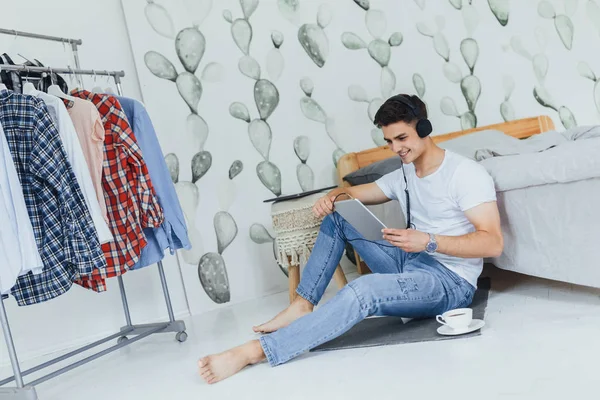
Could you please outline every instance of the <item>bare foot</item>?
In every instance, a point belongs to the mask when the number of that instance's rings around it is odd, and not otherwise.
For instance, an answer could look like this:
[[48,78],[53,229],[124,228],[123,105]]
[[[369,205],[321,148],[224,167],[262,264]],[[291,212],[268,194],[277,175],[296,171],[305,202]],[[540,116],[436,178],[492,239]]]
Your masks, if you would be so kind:
[[254,332],[259,333],[268,333],[273,332],[286,326],[297,319],[313,311],[314,305],[298,295],[295,300],[284,310],[271,320],[269,322],[253,327]]
[[265,355],[259,341],[254,340],[219,354],[206,356],[198,361],[199,371],[200,376],[209,384],[213,384],[229,377],[235,374],[248,365],[258,363],[265,359]]

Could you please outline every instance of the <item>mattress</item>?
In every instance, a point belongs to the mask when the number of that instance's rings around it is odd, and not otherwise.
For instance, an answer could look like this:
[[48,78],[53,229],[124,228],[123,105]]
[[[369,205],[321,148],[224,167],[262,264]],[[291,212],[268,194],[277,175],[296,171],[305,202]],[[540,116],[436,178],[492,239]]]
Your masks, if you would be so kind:
[[600,236],[600,210],[597,199],[600,199],[600,177],[567,182],[543,185],[497,193],[498,202],[504,239],[504,251],[502,256],[486,260],[500,268],[539,277],[587,286],[600,287],[600,260],[597,249]]

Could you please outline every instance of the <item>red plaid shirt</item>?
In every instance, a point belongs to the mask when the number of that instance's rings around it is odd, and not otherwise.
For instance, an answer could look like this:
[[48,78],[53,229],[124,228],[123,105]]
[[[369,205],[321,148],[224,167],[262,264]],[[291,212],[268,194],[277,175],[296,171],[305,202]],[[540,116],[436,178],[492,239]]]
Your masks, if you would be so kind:
[[104,189],[109,225],[114,237],[113,241],[101,245],[107,262],[107,269],[97,269],[90,275],[81,276],[75,283],[98,292],[106,290],[105,279],[123,274],[137,262],[142,249],[147,243],[142,229],[148,227],[158,227],[163,223],[164,215],[157,198],[138,144],[120,104],[115,97],[103,94],[98,94],[83,90],[73,90],[70,95],[91,101],[100,113],[105,130],[103,173],[102,185]]

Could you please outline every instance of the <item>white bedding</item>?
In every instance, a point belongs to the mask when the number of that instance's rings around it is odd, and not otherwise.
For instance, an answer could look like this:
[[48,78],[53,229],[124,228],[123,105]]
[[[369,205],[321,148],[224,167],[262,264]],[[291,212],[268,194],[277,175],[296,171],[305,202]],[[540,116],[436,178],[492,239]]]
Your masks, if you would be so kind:
[[524,140],[514,138],[496,130],[486,130],[440,143],[440,147],[448,149],[478,161],[485,167],[493,178],[498,192],[547,184],[571,182],[600,176],[600,126],[586,126],[571,129],[563,132],[549,131]]
[[488,260],[499,268],[539,277],[593,287],[600,287],[600,262],[597,249],[600,236],[600,209],[597,205],[597,199],[600,199],[600,177],[575,181],[537,186],[497,193],[504,240],[504,250],[502,256]]
[[564,142],[556,147],[540,152],[490,158],[480,161],[493,178],[498,192],[547,184],[572,182],[596,177],[600,177],[600,137],[597,138]]

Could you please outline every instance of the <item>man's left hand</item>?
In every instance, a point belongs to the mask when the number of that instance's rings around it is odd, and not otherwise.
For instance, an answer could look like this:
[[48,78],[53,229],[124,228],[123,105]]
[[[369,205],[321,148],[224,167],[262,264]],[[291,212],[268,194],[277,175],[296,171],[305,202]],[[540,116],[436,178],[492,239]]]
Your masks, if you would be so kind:
[[429,234],[413,229],[383,229],[383,238],[395,246],[398,247],[404,251],[414,253],[424,251],[429,241]]

